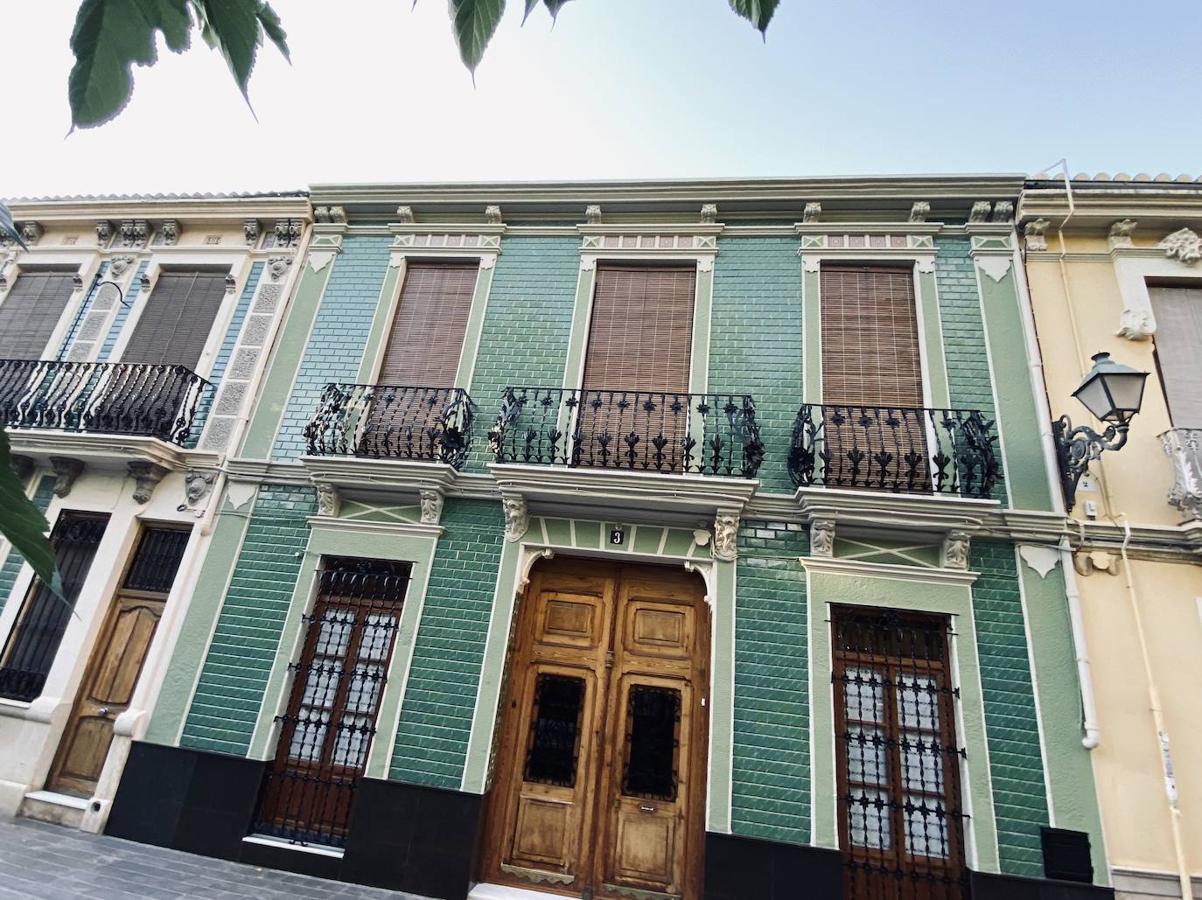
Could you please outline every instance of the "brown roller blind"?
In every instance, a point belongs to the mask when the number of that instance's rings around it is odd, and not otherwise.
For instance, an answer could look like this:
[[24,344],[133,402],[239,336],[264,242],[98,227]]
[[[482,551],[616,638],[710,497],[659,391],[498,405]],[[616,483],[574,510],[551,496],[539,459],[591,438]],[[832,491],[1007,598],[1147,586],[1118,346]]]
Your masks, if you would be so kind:
[[1181,287],[1163,287],[1151,286],[1149,290],[1156,322],[1155,347],[1173,426],[1177,428],[1202,428],[1202,369],[1197,358],[1198,349],[1202,344],[1202,289]]
[[474,262],[452,264],[411,262],[407,264],[405,280],[377,382],[384,384],[441,387],[453,387],[459,362],[478,271],[478,263]]
[[165,271],[160,274],[141,314],[121,360],[131,363],[181,365],[193,370],[198,362],[225,294],[226,271]]
[[17,359],[40,359],[72,293],[74,271],[28,271],[20,274],[7,297],[0,305],[0,358]]
[[696,272],[694,267],[664,267],[607,265],[598,267],[583,381],[585,390],[629,390],[683,392],[688,391]]
[[911,407],[923,407],[922,376],[913,277],[910,268],[823,266],[821,270],[821,305],[822,389],[823,403]]

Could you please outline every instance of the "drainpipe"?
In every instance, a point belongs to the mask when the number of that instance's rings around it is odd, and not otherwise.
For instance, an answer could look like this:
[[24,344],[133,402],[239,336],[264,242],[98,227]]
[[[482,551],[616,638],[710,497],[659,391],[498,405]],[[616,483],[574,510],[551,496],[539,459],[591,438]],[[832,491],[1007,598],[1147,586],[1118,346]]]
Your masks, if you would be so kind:
[[1071,545],[1067,536],[1061,538],[1060,545],[1061,562],[1064,573],[1066,591],[1078,678],[1081,692],[1084,736],[1081,745],[1091,751],[1099,745],[1100,735],[1087,643],[1077,582],[1072,560]]
[[[1125,513],[1119,513],[1123,520],[1124,538],[1121,548],[1126,588],[1135,626],[1135,631],[1148,688],[1148,701],[1157,735],[1170,819],[1170,825],[1178,877],[1183,900],[1193,900],[1192,881],[1186,858],[1182,835],[1181,820],[1182,814],[1179,806],[1171,756],[1169,736],[1164,718],[1160,697],[1151,662],[1151,655],[1147,644],[1138,597],[1127,551],[1131,536],[1130,523]],[[1118,522],[1112,517],[1112,522],[1117,526]]]

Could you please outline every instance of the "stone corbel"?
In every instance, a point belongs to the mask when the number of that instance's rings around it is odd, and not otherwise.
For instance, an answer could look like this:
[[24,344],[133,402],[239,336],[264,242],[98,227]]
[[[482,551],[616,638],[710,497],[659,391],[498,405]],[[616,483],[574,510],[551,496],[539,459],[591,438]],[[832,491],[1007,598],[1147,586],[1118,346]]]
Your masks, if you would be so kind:
[[113,223],[108,220],[98,220],[95,224],[95,230],[97,237],[97,243],[99,247],[106,248],[109,244],[113,236]]
[[317,482],[315,486],[318,503],[318,511],[321,516],[338,517],[341,509],[341,496],[338,491],[332,484],[325,482]]
[[729,562],[737,559],[737,539],[740,517],[737,511],[719,509],[715,517],[714,530],[713,555],[715,559]]
[[73,291],[79,291],[83,289],[84,285],[83,277],[81,273],[77,271],[72,275],[72,287]]
[[978,224],[985,223],[989,221],[992,208],[992,204],[988,201],[982,200],[973,202],[968,219],[969,223]]
[[824,558],[834,558],[834,545],[836,529],[836,523],[834,519],[814,519],[810,524],[810,556]]
[[1025,223],[1023,231],[1026,249],[1030,251],[1047,251],[1046,229],[1051,225],[1050,220],[1043,218],[1038,218]]
[[437,525],[440,521],[444,503],[443,495],[437,490],[422,490],[420,493],[421,523]]
[[36,245],[44,233],[44,228],[41,223],[34,221],[27,221],[22,223],[20,231],[22,239],[26,245],[31,246]]
[[410,225],[415,223],[415,217],[411,206],[405,205],[397,206],[396,215],[398,224],[403,224]]
[[138,285],[141,292],[145,293],[150,291],[153,286],[153,282],[149,270],[143,272],[140,277]]
[[226,275],[224,283],[225,293],[230,294],[236,290],[237,284],[237,280],[234,274],[231,272]]
[[295,245],[299,242],[302,228],[300,220],[294,219],[282,219],[276,221],[274,228],[277,247],[290,247]]
[[505,540],[512,542],[518,541],[525,535],[529,528],[529,514],[527,504],[523,497],[503,497],[502,502],[503,511],[505,516]]
[[1088,576],[1095,572],[1100,571],[1112,575],[1117,575],[1119,571],[1119,557],[1107,551],[1091,551],[1079,550],[1073,556],[1074,569],[1081,576]]
[[1157,246],[1165,252],[1166,259],[1177,259],[1185,265],[1192,265],[1202,258],[1202,237],[1187,227],[1170,234],[1160,241]]
[[141,460],[134,460],[127,464],[129,474],[135,481],[132,497],[138,504],[146,504],[151,498],[155,488],[168,473],[168,469],[157,464]]
[[215,481],[216,473],[211,471],[206,472],[189,468],[185,476],[185,497],[188,506],[195,507],[209,494]]
[[994,204],[991,221],[995,223],[1000,223],[1007,224],[1012,222],[1014,217],[1014,205],[1012,201],[1002,200]]
[[75,482],[85,468],[85,464],[80,460],[68,457],[51,456],[49,460],[56,477],[55,485],[53,491],[57,497],[64,498],[69,495]]
[[169,246],[177,245],[182,228],[177,219],[167,219],[162,222],[161,229],[164,245]]
[[964,571],[968,570],[971,535],[965,531],[955,530],[949,532],[943,539],[941,551],[941,567]]
[[816,223],[821,219],[822,209],[821,203],[817,202],[809,202],[804,205],[802,223],[811,224]]
[[1113,223],[1110,229],[1108,237],[1108,244],[1111,250],[1133,247],[1133,233],[1138,224],[1136,220],[1127,218]]
[[110,267],[109,271],[112,276],[119,277],[125,273],[135,261],[135,257],[127,255],[113,257],[110,262]]
[[908,222],[917,224],[925,223],[930,212],[930,203],[926,201],[915,201],[912,205],[909,215]]
[[277,282],[283,278],[292,264],[292,258],[287,256],[275,256],[268,259],[268,270],[271,282]]
[[523,593],[529,584],[532,567],[540,560],[545,559],[549,560],[555,557],[554,551],[548,547],[543,549],[527,550],[523,555],[517,589],[519,595]]
[[243,225],[245,243],[249,246],[254,246],[257,242],[261,234],[261,224],[259,219],[245,219]]
[[503,224],[502,212],[499,205],[487,205],[484,211],[486,222],[490,225],[499,225]]
[[1152,337],[1155,332],[1155,324],[1150,311],[1127,308],[1121,314],[1119,327],[1115,334],[1128,340],[1135,341],[1143,341]]
[[21,482],[26,482],[32,475],[35,467],[34,460],[27,456],[14,454],[10,456],[10,460],[13,471]]
[[716,224],[718,216],[718,209],[716,204],[712,203],[706,203],[701,208],[701,224]]
[[602,214],[601,206],[596,204],[586,205],[585,216],[586,223],[590,225],[597,225],[601,224]]
[[149,238],[150,229],[147,221],[142,219],[130,219],[121,221],[119,228],[122,246],[129,248],[137,248],[145,246]]

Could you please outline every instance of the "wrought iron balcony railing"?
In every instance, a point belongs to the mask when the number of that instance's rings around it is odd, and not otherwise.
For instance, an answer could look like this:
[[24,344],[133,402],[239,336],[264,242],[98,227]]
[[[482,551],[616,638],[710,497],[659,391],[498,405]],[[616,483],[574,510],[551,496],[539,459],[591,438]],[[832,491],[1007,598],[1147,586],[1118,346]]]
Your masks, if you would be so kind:
[[504,390],[500,414],[489,436],[490,446],[498,461],[671,473],[755,478],[764,455],[752,397],[738,394],[695,394],[614,390],[586,391],[539,387],[509,387]]
[[1168,503],[1183,512],[1190,519],[1202,519],[1202,429],[1177,428],[1167,431],[1160,435],[1165,452],[1173,460],[1174,480],[1168,495]]
[[903,493],[937,493],[987,499],[1000,476],[994,445],[993,423],[976,410],[966,410],[803,404],[795,420],[788,460],[789,473],[797,486],[819,486]]
[[199,402],[210,383],[182,365],[71,362],[0,359],[0,419],[8,429],[46,429],[105,434],[148,436],[182,446],[190,439]]
[[445,462],[459,469],[470,450],[475,404],[463,389],[391,385],[329,384],[324,391],[317,411],[304,431],[309,455],[351,455],[361,457]]

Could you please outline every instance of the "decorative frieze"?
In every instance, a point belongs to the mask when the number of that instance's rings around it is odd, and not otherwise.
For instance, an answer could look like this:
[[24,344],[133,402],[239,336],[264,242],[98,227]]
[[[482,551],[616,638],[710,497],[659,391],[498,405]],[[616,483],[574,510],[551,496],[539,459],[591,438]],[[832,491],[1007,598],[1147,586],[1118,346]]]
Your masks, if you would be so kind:
[[1164,251],[1167,258],[1172,259],[1177,259],[1184,264],[1192,265],[1202,258],[1202,240],[1197,233],[1188,228],[1183,228],[1170,234],[1158,243],[1158,247]]

